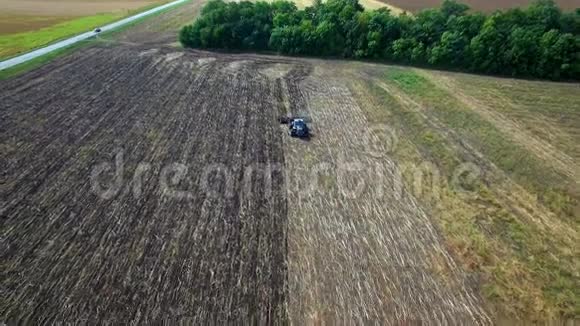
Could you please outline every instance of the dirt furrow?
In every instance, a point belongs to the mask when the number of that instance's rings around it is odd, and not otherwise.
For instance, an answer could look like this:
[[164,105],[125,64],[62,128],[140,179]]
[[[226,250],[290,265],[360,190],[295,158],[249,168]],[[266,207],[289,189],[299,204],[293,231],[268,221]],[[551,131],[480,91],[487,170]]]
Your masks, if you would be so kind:
[[[115,56],[111,62],[118,72],[112,75],[105,74],[89,85],[78,84],[58,100],[59,104],[39,105],[20,117],[22,124],[4,124],[6,135],[24,135],[41,114],[49,117],[43,125],[43,137],[37,137],[30,150],[7,152],[7,160],[21,163],[28,175],[22,179],[22,169],[15,167],[3,176],[13,190],[4,192],[3,205],[2,245],[7,249],[2,254],[2,293],[6,295],[0,306],[2,320],[56,321],[151,322],[163,320],[230,321],[235,320],[285,322],[285,241],[286,219],[283,175],[278,171],[256,170],[256,177],[248,181],[244,179],[248,166],[279,165],[284,159],[274,111],[268,111],[277,100],[271,84],[255,67],[227,59],[218,62],[191,55],[183,57],[165,49],[141,56],[138,47],[91,50],[91,56]],[[51,89],[51,81],[64,79],[59,70],[33,88],[16,87],[6,92],[13,100],[2,109],[7,117],[22,112],[28,93]],[[105,190],[112,185],[113,196],[99,197],[90,174],[103,162],[113,169],[101,175],[99,181]],[[72,61],[67,78],[90,75],[92,59]],[[123,165],[122,182],[116,190],[115,163],[120,152]],[[274,189],[268,194],[263,183],[270,178]],[[226,178],[217,170],[208,174],[215,166],[223,168]],[[186,173],[180,176],[179,167],[185,167]]]

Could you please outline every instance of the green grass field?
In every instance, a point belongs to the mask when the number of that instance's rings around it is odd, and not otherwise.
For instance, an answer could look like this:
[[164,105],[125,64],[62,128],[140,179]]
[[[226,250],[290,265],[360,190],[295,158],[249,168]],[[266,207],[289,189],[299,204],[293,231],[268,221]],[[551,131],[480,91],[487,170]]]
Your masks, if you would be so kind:
[[0,36],[0,59],[5,59],[31,50],[48,44],[58,40],[73,36],[93,29],[119,19],[125,15],[121,13],[110,13],[108,14],[100,14],[92,16],[84,17],[61,23],[34,31]]
[[157,3],[133,10],[119,10],[109,13],[103,13],[77,18],[59,23],[48,27],[41,28],[37,30],[19,33],[0,35],[0,60],[2,60],[15,56],[49,44],[59,40],[90,31],[97,27],[105,25],[121,19],[153,8],[169,1],[164,0]]
[[39,67],[59,57],[64,55],[69,54],[82,47],[85,46],[91,42],[90,40],[85,40],[74,45],[61,49],[55,51],[34,59],[22,64],[0,71],[0,80],[3,80],[11,78],[27,72]]
[[72,20],[79,17],[77,16],[51,16],[49,15],[43,16],[25,15],[11,14],[0,14],[0,36],[34,31]]
[[[372,122],[389,124],[398,130],[400,142],[394,154],[399,164],[417,166],[427,162],[436,166],[443,182],[439,183],[437,196],[426,190],[414,193],[428,209],[443,231],[448,247],[466,268],[481,275],[483,283],[482,293],[486,297],[491,309],[510,320],[542,321],[571,318],[580,314],[580,291],[577,285],[580,252],[577,245],[580,228],[579,196],[573,185],[578,183],[577,175],[568,175],[552,161],[576,153],[565,150],[577,145],[579,128],[577,96],[573,85],[543,82],[534,82],[429,71],[399,67],[389,67],[381,71],[366,72],[374,76],[357,87],[369,93],[359,97],[367,103],[367,117]],[[558,138],[530,132],[534,120],[545,120],[543,116],[552,117],[553,130],[560,130]],[[473,180],[466,180],[461,188],[469,191],[458,191],[456,172],[467,163],[476,166],[481,174]],[[549,144],[550,156],[541,155],[542,145]],[[413,187],[414,175],[405,175],[409,187]],[[525,96],[520,92],[525,89],[534,89]],[[578,170],[577,161],[569,168]],[[513,119],[515,126],[505,124]],[[549,94],[561,94],[555,98]]]
[[[14,67],[0,71],[0,80],[3,80],[17,76],[39,67],[63,55],[69,54],[80,48],[88,45],[95,41],[102,41],[106,42],[117,35],[132,27],[142,23],[157,16],[177,8],[182,5],[178,5],[158,12],[154,14],[136,20],[128,24],[118,28],[113,31],[103,32],[98,39],[89,39],[68,47],[58,50]],[[145,11],[158,5],[153,5],[142,8],[140,10],[131,12],[133,14],[139,11]]]

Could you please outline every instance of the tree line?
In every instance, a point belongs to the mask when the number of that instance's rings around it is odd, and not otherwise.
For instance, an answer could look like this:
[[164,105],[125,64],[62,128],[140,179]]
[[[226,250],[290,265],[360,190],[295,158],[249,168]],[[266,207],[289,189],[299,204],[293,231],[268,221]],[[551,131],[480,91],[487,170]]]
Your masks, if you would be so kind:
[[464,70],[481,73],[553,79],[567,79],[580,80],[580,7],[572,12],[564,12],[551,0],[538,0],[525,8],[516,8],[487,14],[470,11],[469,6],[450,0],[445,0],[439,8],[424,10],[415,15],[394,15],[386,8],[366,11],[357,0],[315,0],[313,5],[300,10],[291,1],[279,0],[270,3],[259,1],[225,2],[221,0],[211,0],[202,9],[200,15],[192,25],[185,26],[180,32],[179,38],[183,46],[196,48],[265,51],[273,51],[284,54],[297,55],[330,56],[363,59],[374,59],[411,64]]

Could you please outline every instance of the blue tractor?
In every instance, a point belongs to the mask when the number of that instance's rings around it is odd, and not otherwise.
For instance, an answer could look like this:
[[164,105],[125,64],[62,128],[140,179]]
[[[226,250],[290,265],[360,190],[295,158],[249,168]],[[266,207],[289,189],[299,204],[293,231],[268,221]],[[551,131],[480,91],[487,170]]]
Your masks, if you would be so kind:
[[306,138],[309,137],[309,130],[307,125],[304,119],[299,118],[297,119],[291,119],[289,123],[289,135],[292,137],[302,138]]

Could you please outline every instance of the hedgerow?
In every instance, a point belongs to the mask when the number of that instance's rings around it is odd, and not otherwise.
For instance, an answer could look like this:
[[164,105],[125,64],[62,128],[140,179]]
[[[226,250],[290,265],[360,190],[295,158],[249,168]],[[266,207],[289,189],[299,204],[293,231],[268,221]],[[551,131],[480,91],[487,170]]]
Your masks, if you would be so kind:
[[471,12],[468,6],[449,0],[445,0],[439,8],[425,10],[414,16],[406,14],[395,16],[388,9],[366,10],[355,0],[341,0],[315,1],[312,6],[299,10],[294,3],[280,0],[271,3],[261,2],[225,2],[221,0],[211,0],[204,7],[199,18],[191,25],[185,26],[180,33],[180,40],[183,46],[197,48],[272,51],[284,54],[344,57],[349,58],[386,60],[394,62],[458,69],[482,73],[553,79],[580,79],[580,9],[565,13],[551,0],[539,0],[526,8],[519,8],[487,14]]

